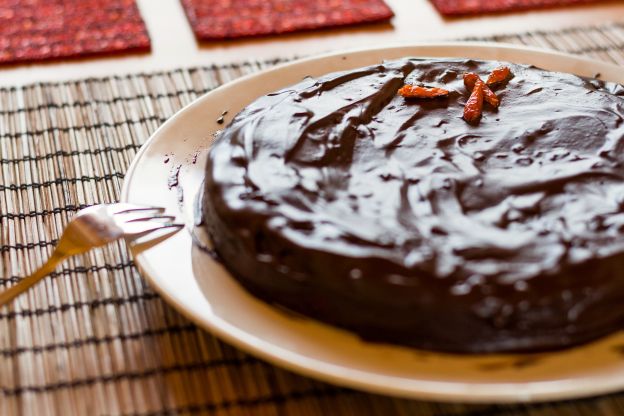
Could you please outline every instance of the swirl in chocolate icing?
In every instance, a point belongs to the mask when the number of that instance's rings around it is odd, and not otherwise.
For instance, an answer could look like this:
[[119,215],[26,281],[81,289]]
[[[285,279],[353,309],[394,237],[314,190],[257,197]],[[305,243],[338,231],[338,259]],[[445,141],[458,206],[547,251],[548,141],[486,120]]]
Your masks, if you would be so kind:
[[[370,339],[459,352],[510,351],[559,348],[592,339],[620,328],[623,322],[624,278],[620,271],[624,266],[624,156],[624,87],[615,84],[508,63],[516,77],[496,92],[502,101],[498,111],[486,111],[477,127],[462,121],[462,111],[469,94],[461,77],[466,71],[485,75],[502,63],[485,61],[404,59],[305,81],[257,100],[237,115],[212,148],[207,166],[205,215],[218,252],[238,279],[255,294],[316,318],[351,329]],[[433,100],[406,100],[395,93],[405,82],[449,89],[449,97]]]

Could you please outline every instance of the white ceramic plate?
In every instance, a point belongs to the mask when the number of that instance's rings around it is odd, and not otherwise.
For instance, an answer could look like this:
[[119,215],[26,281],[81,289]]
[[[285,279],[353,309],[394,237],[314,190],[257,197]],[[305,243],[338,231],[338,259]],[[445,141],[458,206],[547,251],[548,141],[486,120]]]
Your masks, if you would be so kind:
[[[582,397],[624,389],[624,334],[618,334],[587,346],[562,352],[534,355],[497,355],[465,356],[423,352],[412,349],[364,342],[347,332],[309,320],[294,317],[257,300],[242,289],[221,265],[193,246],[189,232],[181,232],[165,242],[137,255],[137,263],[154,288],[173,306],[197,324],[239,348],[273,363],[303,374],[337,384],[378,393],[431,400],[474,402],[523,402]],[[466,57],[501,60],[532,64],[548,69],[590,76],[600,73],[603,79],[624,83],[624,71],[619,67],[556,53],[520,47],[475,43],[410,45],[336,53],[297,61],[239,79],[208,93],[175,115],[156,131],[139,153],[126,176],[122,199],[131,202],[164,206],[192,224],[193,200],[203,178],[206,151],[215,132],[224,126],[215,121],[227,109],[226,122],[246,105],[259,96],[301,80],[306,75],[316,75],[378,63],[383,60],[408,56],[423,57]],[[178,179],[185,201],[179,202],[179,193],[167,187],[168,178],[177,165],[181,165]]]

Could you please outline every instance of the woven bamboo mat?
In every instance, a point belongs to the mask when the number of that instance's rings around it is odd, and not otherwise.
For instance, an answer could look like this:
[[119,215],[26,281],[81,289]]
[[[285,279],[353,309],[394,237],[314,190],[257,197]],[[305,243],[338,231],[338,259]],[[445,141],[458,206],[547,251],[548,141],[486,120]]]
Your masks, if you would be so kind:
[[[141,279],[123,246],[115,245],[65,263],[64,267],[9,307],[0,308],[0,414],[44,415],[48,414],[131,415],[187,414],[250,415],[434,415],[438,416],[565,415],[624,414],[624,394],[563,403],[526,406],[452,405],[393,399],[331,386],[281,370],[225,345],[207,333],[198,329],[169,307]],[[87,205],[118,200],[124,173],[140,146],[161,123],[200,95],[229,80],[274,64],[274,62],[236,64],[56,83],[37,84],[0,90],[0,285],[11,284],[46,259],[66,223],[77,210]],[[562,50],[624,65],[624,24],[608,24],[604,26],[500,36],[488,40],[518,43]]]

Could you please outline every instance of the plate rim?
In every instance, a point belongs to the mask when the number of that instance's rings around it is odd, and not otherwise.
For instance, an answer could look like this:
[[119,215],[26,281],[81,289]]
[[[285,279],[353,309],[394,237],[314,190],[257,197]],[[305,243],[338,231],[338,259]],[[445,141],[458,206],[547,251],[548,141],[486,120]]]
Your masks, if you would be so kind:
[[[441,381],[404,379],[403,384],[380,383],[381,378],[394,382],[398,378],[376,374],[377,381],[373,383],[360,376],[370,373],[364,371],[341,367],[314,359],[283,349],[271,352],[245,339],[246,332],[215,315],[210,320],[196,314],[161,286],[153,276],[156,272],[149,263],[139,254],[134,256],[137,268],[150,285],[170,306],[204,330],[247,353],[280,367],[322,381],[375,394],[382,394],[395,397],[446,402],[481,403],[525,403],[569,399],[577,399],[616,392],[624,387],[624,381],[613,382],[597,387],[589,382],[578,385],[578,379],[508,383],[468,383],[453,381]],[[476,47],[528,53],[571,60],[593,66],[597,65],[612,70],[622,70],[620,66],[614,64],[554,50],[506,43],[472,41],[468,42],[450,41],[446,42],[408,42],[392,43],[385,46],[354,48],[319,54],[282,63],[229,81],[203,94],[176,112],[155,130],[140,148],[126,171],[120,197],[121,201],[128,202],[130,198],[129,190],[135,173],[148,149],[168,127],[175,123],[182,113],[201,105],[216,91],[241,83],[263,74],[282,71],[286,68],[318,60],[372,51],[382,51],[412,48],[431,48]],[[539,391],[521,392],[515,389],[528,385],[539,386]],[[449,384],[469,386],[463,389],[448,388]],[[489,388],[491,393],[485,394],[477,392],[478,388]],[[409,387],[411,383],[418,383],[418,388]]]

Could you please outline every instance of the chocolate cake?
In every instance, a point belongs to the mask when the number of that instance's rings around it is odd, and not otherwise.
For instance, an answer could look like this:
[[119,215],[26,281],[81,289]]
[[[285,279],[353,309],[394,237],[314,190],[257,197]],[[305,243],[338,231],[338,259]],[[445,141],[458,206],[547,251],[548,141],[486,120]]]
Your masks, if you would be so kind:
[[[394,343],[426,349],[465,353],[534,351],[564,348],[592,340],[623,328],[624,312],[624,86],[510,63],[471,60],[407,58],[378,65],[311,78],[258,99],[239,113],[217,139],[208,157],[203,204],[204,223],[222,260],[235,277],[254,295],[318,320],[350,330],[366,340]],[[464,73],[475,73],[484,78],[500,65],[510,68],[514,78],[491,88],[501,101],[498,108],[484,104],[480,120],[470,125],[462,116],[471,93],[464,83]],[[406,84],[448,91],[435,99],[412,99],[396,94]]]

